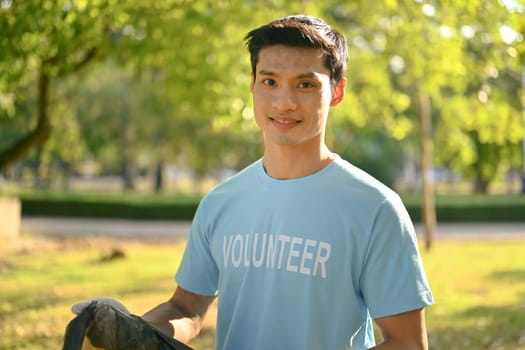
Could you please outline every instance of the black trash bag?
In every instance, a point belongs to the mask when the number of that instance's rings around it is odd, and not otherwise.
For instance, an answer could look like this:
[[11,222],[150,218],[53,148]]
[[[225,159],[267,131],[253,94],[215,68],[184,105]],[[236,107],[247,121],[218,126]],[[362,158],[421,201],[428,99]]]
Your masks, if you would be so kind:
[[150,325],[140,317],[124,313],[117,309],[109,305],[97,301],[93,301],[67,325],[64,340],[63,350],[79,350],[94,349],[117,350],[191,350],[193,349],[175,339],[169,337]]

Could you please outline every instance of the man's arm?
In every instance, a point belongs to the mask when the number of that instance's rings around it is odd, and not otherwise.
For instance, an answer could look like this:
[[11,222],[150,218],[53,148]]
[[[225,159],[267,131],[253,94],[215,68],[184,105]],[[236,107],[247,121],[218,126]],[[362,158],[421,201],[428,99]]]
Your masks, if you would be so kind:
[[424,309],[419,309],[399,314],[375,319],[374,320],[381,331],[385,342],[373,348],[377,350],[402,350],[428,350],[428,344],[426,327]]
[[169,336],[174,337],[178,340],[185,343],[197,336],[201,329],[204,317],[210,305],[216,297],[196,294],[179,287],[178,286],[172,297],[167,301],[161,304],[144,314],[142,318],[147,322]]

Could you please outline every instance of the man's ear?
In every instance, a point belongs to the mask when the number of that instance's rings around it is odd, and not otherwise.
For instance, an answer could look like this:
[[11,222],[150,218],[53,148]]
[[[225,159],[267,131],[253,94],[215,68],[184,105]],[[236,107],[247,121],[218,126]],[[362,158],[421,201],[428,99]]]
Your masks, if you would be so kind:
[[346,78],[342,78],[333,88],[332,97],[332,99],[330,103],[330,107],[334,107],[336,106],[344,100],[347,81]]

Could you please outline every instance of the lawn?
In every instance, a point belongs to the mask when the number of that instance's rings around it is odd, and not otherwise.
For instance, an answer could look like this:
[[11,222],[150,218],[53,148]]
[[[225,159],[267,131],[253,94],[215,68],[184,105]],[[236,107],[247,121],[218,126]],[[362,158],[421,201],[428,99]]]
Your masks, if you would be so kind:
[[[170,296],[174,288],[173,275],[181,258],[184,242],[127,241],[98,238],[56,239],[24,236],[20,242],[9,246],[0,241],[0,350],[41,349],[60,349],[65,327],[73,316],[70,311],[71,304],[94,296],[110,296],[120,300],[135,314],[141,314]],[[503,241],[437,241],[431,251],[422,253],[437,304],[427,310],[430,348],[434,350],[474,349],[525,350],[525,264],[523,258],[525,240]],[[191,344],[197,350],[214,349],[213,309],[204,331],[199,338]],[[115,251],[124,252],[124,257],[110,258]]]

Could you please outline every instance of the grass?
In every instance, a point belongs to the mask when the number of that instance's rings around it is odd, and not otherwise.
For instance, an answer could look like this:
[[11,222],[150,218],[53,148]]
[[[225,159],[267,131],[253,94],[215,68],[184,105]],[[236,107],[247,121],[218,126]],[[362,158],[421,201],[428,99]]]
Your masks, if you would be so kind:
[[525,268],[523,253],[525,249],[525,241],[482,242],[438,242],[430,253],[422,254],[437,304],[428,309],[427,318],[430,335],[431,349],[505,349],[520,350],[525,349]]
[[[77,301],[96,296],[110,296],[120,300],[135,314],[141,314],[170,296],[175,286],[173,276],[182,256],[184,242],[129,241],[98,238],[55,239],[25,236],[21,241],[8,247],[3,241],[0,250],[0,349],[9,350],[34,349],[61,349],[64,328],[72,317],[70,306]],[[427,323],[429,331],[430,348],[436,350],[525,349],[525,266],[523,262],[525,240],[509,241],[437,241],[430,252],[421,251],[437,304],[427,309]],[[213,349],[214,331],[212,315],[200,337],[191,344],[197,350]],[[124,258],[105,261],[115,249],[125,252]]]

